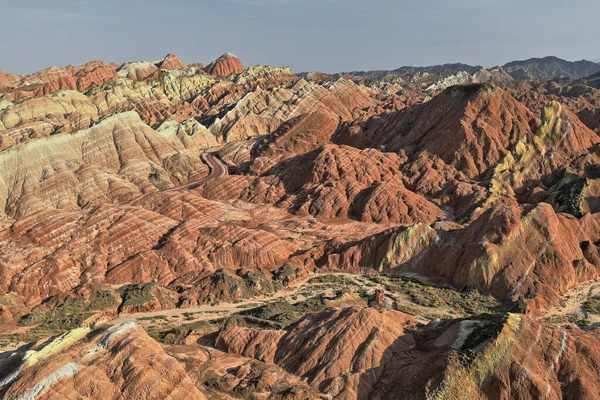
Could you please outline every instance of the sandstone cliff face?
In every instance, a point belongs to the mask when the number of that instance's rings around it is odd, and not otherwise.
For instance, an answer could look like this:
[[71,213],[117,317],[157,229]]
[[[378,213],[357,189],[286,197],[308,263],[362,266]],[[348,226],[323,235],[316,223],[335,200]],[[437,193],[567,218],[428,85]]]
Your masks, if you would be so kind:
[[274,157],[281,153],[302,154],[306,153],[328,143],[338,127],[338,121],[336,115],[325,111],[317,110],[317,111],[300,115],[287,121],[274,132],[256,143],[252,151],[252,157]]
[[[415,273],[445,282],[460,290],[470,287],[476,287],[504,300],[516,301],[520,299],[528,303],[530,312],[539,312],[560,301],[562,294],[582,283],[596,278],[599,272],[596,242],[600,239],[597,234],[598,220],[594,215],[587,215],[580,220],[559,214],[548,204],[542,203],[533,208],[521,209],[515,204],[509,202],[502,205],[498,204],[481,212],[476,220],[465,226],[448,223],[439,223],[431,225],[416,224],[406,228],[395,228],[379,233],[360,242],[347,242],[326,247],[324,255],[315,262],[321,267],[339,269],[357,272],[369,269],[394,273]],[[556,251],[554,246],[559,246],[560,251]]]
[[596,398],[600,381],[591,372],[598,359],[597,344],[598,338],[596,334],[582,331],[578,329],[559,329],[543,325],[532,320],[511,314],[493,341],[481,351],[467,367],[460,366],[456,360],[452,360],[444,380],[438,389],[431,393],[432,398],[442,398],[457,399],[467,396],[471,398],[538,398],[542,397],[551,399],[572,398]]
[[596,163],[596,156],[593,150],[599,140],[598,136],[584,125],[578,118],[559,103],[553,102],[546,106],[542,111],[542,124],[532,137],[515,143],[513,150],[502,159],[495,168],[491,177],[492,193],[507,193],[514,196],[514,191],[521,193],[529,189],[541,180],[547,184],[552,180],[546,178],[566,171],[572,173],[581,173],[585,168],[584,163]]
[[[433,276],[441,276],[456,286],[475,285],[482,287],[499,298],[517,299],[521,297],[532,303],[531,310],[543,308],[558,301],[560,295],[579,283],[595,278],[598,273],[598,262],[593,249],[585,255],[580,244],[587,240],[596,244],[597,218],[589,215],[581,222],[556,213],[550,205],[543,203],[532,209],[521,210],[513,204],[508,204],[484,211],[479,218],[466,228],[449,232],[441,232],[434,244],[420,255],[421,266],[414,263],[408,267]],[[443,273],[433,265],[446,265]],[[554,242],[561,248],[560,252],[554,249]]]
[[80,91],[84,91],[94,86],[103,84],[112,79],[116,79],[118,75],[115,70],[114,66],[104,65],[100,65],[96,66],[90,66],[81,69],[76,73],[77,81],[77,89]]

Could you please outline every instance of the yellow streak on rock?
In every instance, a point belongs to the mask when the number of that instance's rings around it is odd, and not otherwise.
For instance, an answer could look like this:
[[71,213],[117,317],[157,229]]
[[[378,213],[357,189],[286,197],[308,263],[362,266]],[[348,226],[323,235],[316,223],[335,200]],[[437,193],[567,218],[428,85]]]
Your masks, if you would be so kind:
[[57,337],[40,349],[38,350],[29,350],[24,357],[24,363],[23,367],[31,367],[40,361],[44,360],[57,353],[69,347],[80,340],[92,331],[91,326],[86,326],[84,327],[76,328]]

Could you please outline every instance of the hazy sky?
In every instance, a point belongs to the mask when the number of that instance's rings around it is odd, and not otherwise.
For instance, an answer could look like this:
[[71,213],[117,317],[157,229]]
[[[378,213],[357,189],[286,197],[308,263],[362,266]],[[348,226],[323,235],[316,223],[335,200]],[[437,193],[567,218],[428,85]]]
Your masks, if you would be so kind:
[[378,69],[393,69],[403,65],[426,65],[450,62],[460,62],[492,66],[516,59],[552,55],[572,60],[600,58],[600,0],[249,0],[0,0],[0,31],[2,54],[0,70],[16,73],[28,73],[53,65],[79,64],[96,59],[119,62],[157,59],[172,51],[185,62],[209,62],[228,50],[241,58],[245,65],[264,64],[290,66],[297,72],[316,70],[327,72]]

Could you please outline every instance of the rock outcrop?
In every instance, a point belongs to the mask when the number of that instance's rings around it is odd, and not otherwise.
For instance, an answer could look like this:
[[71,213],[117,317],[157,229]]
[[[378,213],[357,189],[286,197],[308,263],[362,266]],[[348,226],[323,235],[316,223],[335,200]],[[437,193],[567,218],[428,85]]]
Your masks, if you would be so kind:
[[291,88],[277,88],[268,90],[257,87],[245,96],[228,112],[221,118],[217,119],[210,128],[215,135],[222,137],[227,141],[241,140],[274,132],[283,122],[307,113],[319,111],[327,113],[345,121],[351,120],[361,112],[363,108],[368,108],[376,103],[369,90],[359,86],[350,81],[341,80],[326,88],[300,79]]

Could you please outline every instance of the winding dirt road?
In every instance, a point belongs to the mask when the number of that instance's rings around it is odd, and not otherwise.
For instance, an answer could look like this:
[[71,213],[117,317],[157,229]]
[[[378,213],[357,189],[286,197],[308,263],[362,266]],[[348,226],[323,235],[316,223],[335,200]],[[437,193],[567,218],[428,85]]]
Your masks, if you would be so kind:
[[180,186],[173,188],[165,190],[167,191],[173,191],[194,189],[207,180],[214,179],[228,175],[228,170],[226,166],[216,157],[210,153],[203,153],[201,156],[202,161],[209,167],[210,173],[205,177],[199,180]]
[[226,166],[216,157],[210,153],[203,153],[200,158],[208,165],[210,169],[210,174],[202,180],[219,178],[228,174],[228,170]]

